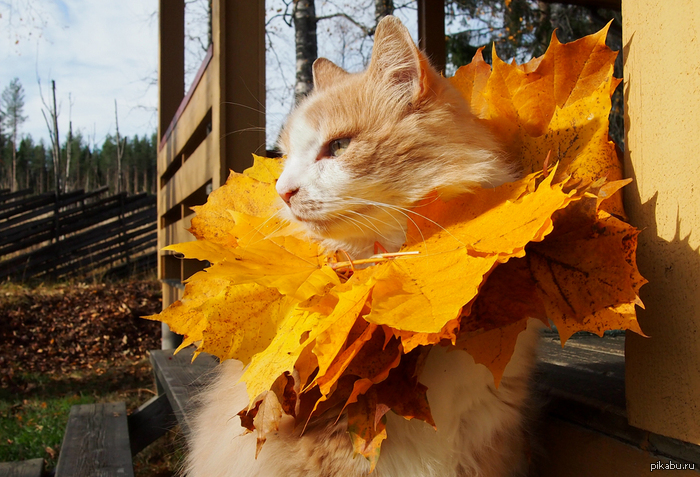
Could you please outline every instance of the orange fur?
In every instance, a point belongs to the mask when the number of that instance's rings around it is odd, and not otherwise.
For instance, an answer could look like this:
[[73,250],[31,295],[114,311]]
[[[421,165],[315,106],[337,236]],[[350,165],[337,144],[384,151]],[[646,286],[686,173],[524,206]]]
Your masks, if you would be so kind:
[[[407,31],[397,19],[389,18],[377,29],[372,60],[367,72],[349,75],[326,59],[318,59],[314,66],[316,89],[292,114],[280,136],[280,146],[288,157],[287,168],[277,184],[280,194],[296,190],[290,201],[290,218],[299,220],[307,226],[316,238],[330,240],[328,246],[351,251],[356,255],[366,255],[377,240],[388,249],[395,249],[403,243],[403,235],[393,230],[391,241],[377,233],[384,222],[407,221],[396,209],[369,206],[364,200],[407,209],[435,189],[448,197],[480,187],[493,187],[514,178],[513,170],[506,164],[503,152],[489,131],[472,113],[458,91],[431,67],[425,57],[413,44]],[[340,157],[322,158],[322,146],[339,137],[352,139],[348,148]],[[320,168],[331,169],[340,176],[336,181],[330,173],[327,180],[315,174]],[[348,226],[348,221],[359,224],[360,230]],[[312,141],[299,140],[308,134]]]

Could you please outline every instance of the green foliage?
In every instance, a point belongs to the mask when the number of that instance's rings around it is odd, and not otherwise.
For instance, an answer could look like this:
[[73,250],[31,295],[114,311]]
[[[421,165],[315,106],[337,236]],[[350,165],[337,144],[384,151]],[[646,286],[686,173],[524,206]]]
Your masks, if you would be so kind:
[[92,403],[96,400],[91,396],[70,395],[64,397],[52,398],[42,401],[35,399],[28,399],[0,400],[0,434],[4,438],[0,445],[0,462],[32,459],[46,456],[50,467],[55,466],[56,462],[47,448],[51,448],[54,453],[60,448],[71,405]]
[[[116,140],[110,135],[106,137],[102,147],[97,147],[79,131],[73,135],[71,143],[71,161],[68,180],[68,190],[84,189],[92,190],[107,185],[111,192],[116,192],[117,161]],[[126,179],[126,190],[130,193],[142,192],[155,193],[157,144],[156,134],[137,136],[127,139],[122,163],[123,175]],[[17,162],[18,189],[31,188],[37,193],[52,191],[54,182],[54,170],[50,145],[41,140],[37,144],[30,134],[18,139]],[[10,188],[10,181],[12,149],[11,140],[0,132],[0,188]],[[67,138],[61,146],[61,178],[65,174],[68,145]]]
[[99,402],[126,401],[127,408],[132,409],[137,407],[150,397],[150,393],[141,392],[151,387],[150,368],[145,360],[123,366],[111,366],[101,363],[92,371],[76,371],[67,375],[55,376],[38,373],[28,373],[14,377],[7,387],[0,388],[0,462],[44,458],[49,469],[55,468],[71,406]]
[[16,134],[18,127],[28,118],[22,114],[25,102],[24,97],[24,90],[19,80],[16,76],[3,91],[0,97],[0,116],[5,127],[12,134]]

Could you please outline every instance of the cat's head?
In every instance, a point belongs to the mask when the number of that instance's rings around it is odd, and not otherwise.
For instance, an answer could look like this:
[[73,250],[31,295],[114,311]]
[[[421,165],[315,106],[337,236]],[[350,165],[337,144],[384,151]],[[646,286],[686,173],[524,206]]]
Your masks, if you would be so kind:
[[280,147],[287,157],[283,173],[277,183],[277,191],[286,204],[282,213],[304,225],[311,234],[331,248],[341,248],[356,257],[368,254],[376,240],[388,249],[397,249],[404,242],[408,208],[436,189],[446,198],[482,186],[495,186],[512,179],[512,171],[504,164],[501,151],[491,135],[470,112],[469,107],[456,89],[430,66],[426,58],[415,46],[406,28],[395,17],[385,17],[376,28],[372,58],[368,69],[364,73],[350,74],[326,59],[319,59],[313,64],[314,90],[291,114],[280,136]]

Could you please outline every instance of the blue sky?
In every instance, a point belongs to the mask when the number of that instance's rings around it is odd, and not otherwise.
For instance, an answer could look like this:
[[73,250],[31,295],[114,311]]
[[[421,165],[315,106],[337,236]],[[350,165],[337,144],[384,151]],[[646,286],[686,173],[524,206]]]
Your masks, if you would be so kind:
[[[128,136],[149,134],[156,129],[155,110],[157,103],[157,87],[149,84],[149,78],[154,80],[157,69],[157,19],[154,15],[158,4],[157,0],[128,0],[110,1],[78,0],[0,1],[0,62],[0,89],[4,89],[15,76],[19,78],[25,90],[25,114],[28,118],[21,128],[21,134],[31,134],[36,140],[49,137],[41,111],[42,106],[37,77],[41,82],[44,98],[50,100],[50,80],[56,81],[59,110],[59,130],[64,138],[71,116],[74,131],[79,130],[86,136],[94,136],[98,146],[104,141],[104,136],[115,133],[114,100],[118,100],[120,132]],[[10,12],[9,5],[22,8],[21,12]],[[69,102],[69,93],[72,101],[72,108]]]
[[[4,89],[15,76],[19,78],[25,90],[25,115],[29,117],[20,130],[20,134],[30,134],[36,140],[49,138],[43,117],[38,77],[45,100],[50,98],[50,80],[56,80],[59,109],[59,129],[63,142],[71,116],[74,131],[80,131],[86,137],[93,137],[99,147],[107,134],[115,134],[114,99],[118,101],[120,134],[129,136],[149,134],[155,131],[156,125],[158,45],[157,0],[0,0],[0,90]],[[279,18],[270,21],[267,40],[273,42],[273,51],[269,49],[267,55],[267,106],[268,146],[273,145],[280,127],[292,106],[295,61],[292,29]],[[372,42],[362,36],[358,29],[341,18],[319,22],[319,56],[325,56],[352,71],[362,70],[371,50]],[[373,0],[335,2],[317,1],[317,14],[326,15],[342,10],[368,25],[373,21]],[[416,7],[396,12],[416,38]],[[191,76],[197,69],[200,53],[190,46],[187,60]],[[268,18],[276,13],[282,4],[281,0],[267,0]]]

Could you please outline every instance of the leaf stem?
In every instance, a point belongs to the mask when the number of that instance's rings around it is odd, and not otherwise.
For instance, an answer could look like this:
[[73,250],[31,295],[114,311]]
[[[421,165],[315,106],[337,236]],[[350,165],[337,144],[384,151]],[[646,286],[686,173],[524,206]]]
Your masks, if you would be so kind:
[[398,257],[416,255],[420,253],[420,251],[411,251],[387,253],[377,254],[365,259],[351,260],[329,264],[333,270],[344,268],[353,267],[357,265],[366,264],[380,263],[388,261]]

